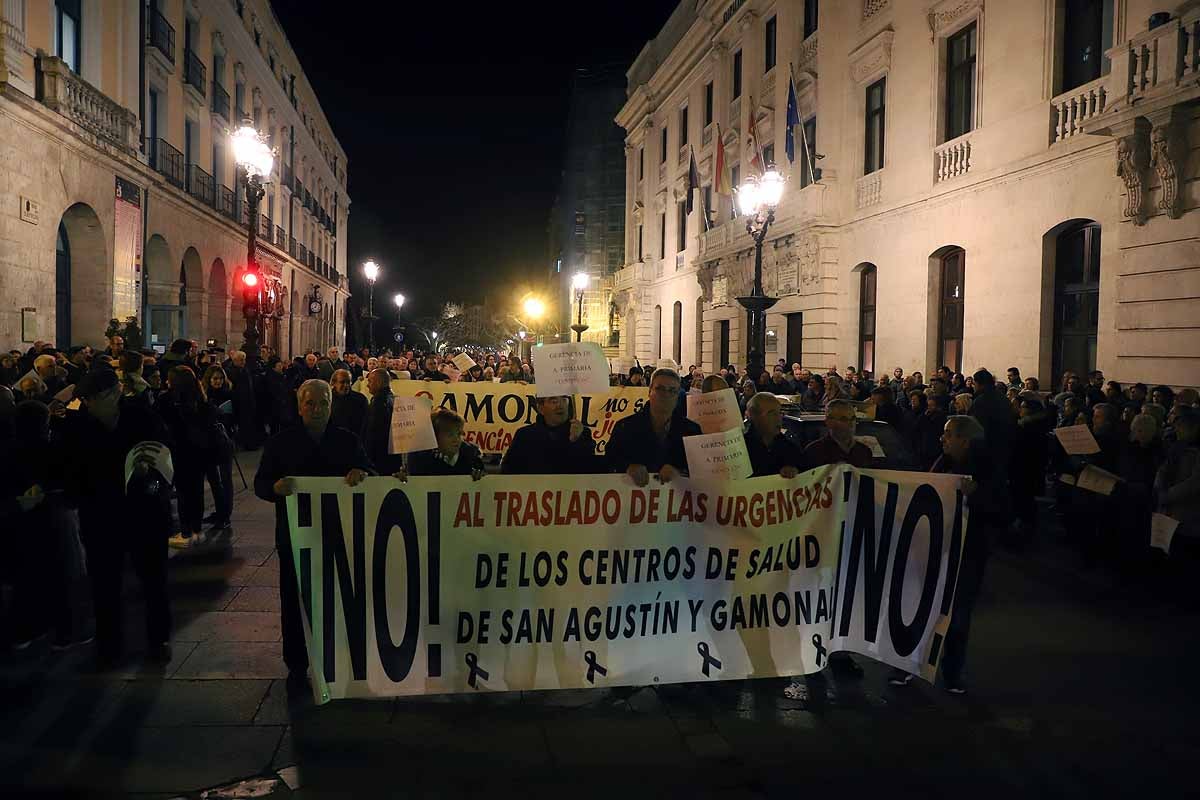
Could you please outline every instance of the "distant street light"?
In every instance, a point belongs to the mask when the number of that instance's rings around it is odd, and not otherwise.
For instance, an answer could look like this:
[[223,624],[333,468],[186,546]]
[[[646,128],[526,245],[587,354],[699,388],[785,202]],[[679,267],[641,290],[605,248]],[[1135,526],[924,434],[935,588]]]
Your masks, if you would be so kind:
[[393,300],[398,310],[398,311],[402,308],[404,304],[406,299],[404,295],[400,293],[394,294]]
[[523,306],[526,316],[532,319],[540,319],[545,312],[545,304],[539,299],[535,297],[529,297],[524,302]]
[[771,164],[761,177],[750,175],[737,190],[737,203],[741,212],[746,218],[746,230],[753,238],[755,245],[754,279],[750,295],[736,298],[749,313],[749,335],[747,339],[746,365],[752,376],[761,371],[765,362],[766,336],[766,311],[777,302],[778,298],[765,296],[762,287],[762,266],[763,244],[769,227],[775,220],[775,211],[783,195],[785,179]]
[[572,278],[572,287],[576,293],[577,301],[577,322],[570,327],[577,333],[577,342],[581,341],[581,334],[590,327],[582,322],[582,309],[584,294],[589,284],[589,276],[583,272],[578,272]]

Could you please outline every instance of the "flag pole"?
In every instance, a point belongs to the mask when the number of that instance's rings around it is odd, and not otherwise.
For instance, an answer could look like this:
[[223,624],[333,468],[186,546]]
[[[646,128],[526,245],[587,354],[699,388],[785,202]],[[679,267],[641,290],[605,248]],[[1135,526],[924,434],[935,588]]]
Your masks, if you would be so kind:
[[[806,164],[808,165],[810,183],[815,183],[815,177],[811,160],[810,151],[807,143],[804,118],[801,112],[798,93],[796,92],[798,125],[800,129],[800,137],[803,156],[801,170],[801,177],[803,182],[803,171]],[[795,91],[794,68],[794,64],[789,61],[789,80],[791,84],[792,91]]]

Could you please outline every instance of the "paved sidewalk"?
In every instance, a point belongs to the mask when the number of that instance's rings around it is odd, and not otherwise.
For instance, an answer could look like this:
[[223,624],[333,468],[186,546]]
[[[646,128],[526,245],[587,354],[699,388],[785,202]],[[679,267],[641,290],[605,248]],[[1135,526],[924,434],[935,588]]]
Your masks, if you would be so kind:
[[[284,697],[272,507],[243,490],[235,500],[233,555],[223,559],[174,558],[169,571],[176,624],[173,660],[164,668],[145,667],[136,651],[121,671],[99,676],[86,674],[87,648],[56,656],[42,642],[21,655],[0,655],[0,795],[190,797],[609,797],[616,790],[629,797],[743,798],[886,793],[885,797],[1013,797],[1182,796],[1200,751],[1194,723],[1200,704],[1194,676],[1200,647],[1200,616],[1160,598],[1153,582],[1127,585],[1102,570],[1086,571],[1049,530],[1026,555],[998,551],[990,566],[972,635],[970,696],[957,699],[920,682],[896,691],[885,686],[885,670],[871,662],[862,682],[808,680],[806,700],[785,700],[776,681],[646,689],[623,701],[599,691],[533,693],[345,702],[289,709]],[[140,607],[129,614],[130,645],[140,641]],[[256,454],[240,455],[250,479]]]

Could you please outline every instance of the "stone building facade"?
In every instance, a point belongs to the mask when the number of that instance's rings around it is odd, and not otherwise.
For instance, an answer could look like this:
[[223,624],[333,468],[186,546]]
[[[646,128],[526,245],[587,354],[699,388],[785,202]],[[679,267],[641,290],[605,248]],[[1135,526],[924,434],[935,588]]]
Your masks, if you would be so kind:
[[[751,119],[764,153],[789,179],[764,247],[765,293],[780,299],[768,313],[767,363],[783,358],[813,369],[850,365],[873,370],[929,371],[943,363],[962,370],[1016,366],[1048,385],[1066,369],[1101,368],[1110,379],[1196,386],[1200,376],[1200,1],[1161,5],[1147,0],[844,0],[685,0],[628,71],[627,101],[616,120],[626,130],[627,262],[612,283],[627,331],[624,354],[652,363],[663,357],[713,368],[746,362],[746,315],[735,298],[748,293],[753,276],[754,246],[729,198],[712,193],[716,143],[721,136],[734,185],[749,170]],[[789,73],[796,87],[800,125],[794,125],[795,161],[785,157]],[[692,152],[704,187],[691,215],[683,207]],[[818,180],[802,172],[804,141],[812,148]]]
[[257,258],[264,274],[264,341],[285,355],[342,342],[348,286],[345,275],[348,207],[346,158],[268,0],[4,0],[0,59],[0,342],[5,349],[41,339],[62,345],[102,343],[108,319],[138,316],[149,345],[163,347],[177,336],[227,347],[240,345],[243,331],[241,277],[246,265],[249,218],[243,182],[234,162],[228,133],[247,118],[269,138],[277,159],[259,214]]

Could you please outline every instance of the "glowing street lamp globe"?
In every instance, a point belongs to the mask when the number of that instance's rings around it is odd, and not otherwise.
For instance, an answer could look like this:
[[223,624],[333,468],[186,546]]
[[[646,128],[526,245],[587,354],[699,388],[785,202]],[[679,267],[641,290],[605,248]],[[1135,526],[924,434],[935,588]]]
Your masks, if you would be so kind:
[[363,266],[363,273],[367,280],[372,284],[374,284],[378,277],[380,269],[376,263],[372,261],[367,261]]
[[393,300],[398,310],[402,308],[404,304],[406,299],[404,295],[400,293],[394,294]]
[[572,286],[575,291],[580,292],[586,290],[589,284],[589,278],[588,273],[580,272],[574,274],[572,278]]
[[765,212],[773,211],[780,203],[784,189],[785,179],[778,171],[772,168],[760,177],[749,175],[737,191],[737,201],[739,209],[744,216],[753,217]]
[[540,318],[544,313],[545,309],[545,305],[540,299],[531,297],[524,301],[524,310],[527,316],[534,319]]
[[272,174],[274,160],[274,154],[265,137],[251,125],[245,123],[231,134],[231,144],[235,161],[249,177],[265,180]]

